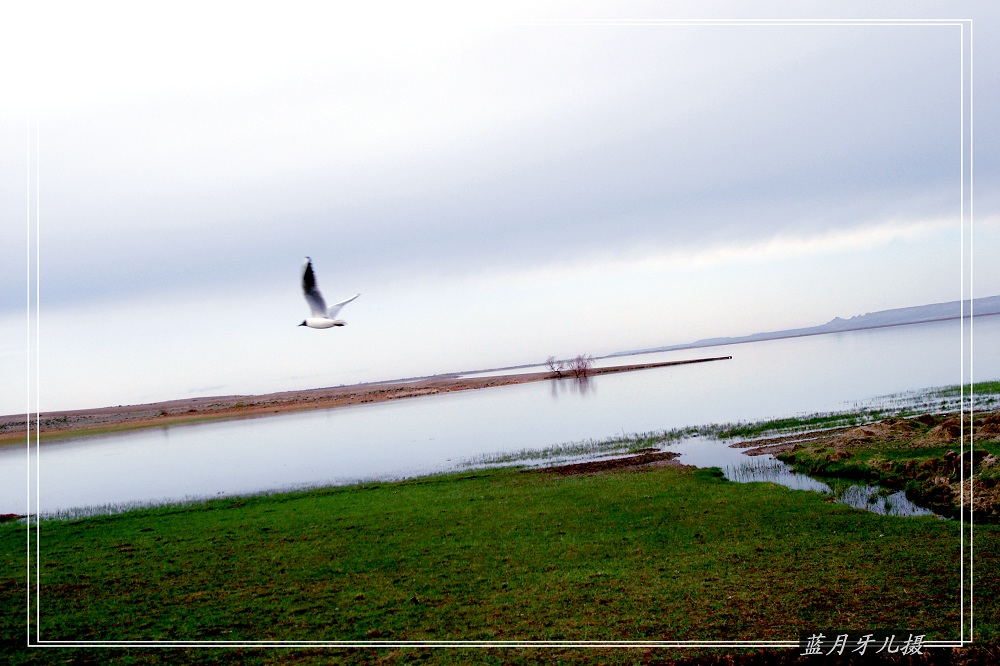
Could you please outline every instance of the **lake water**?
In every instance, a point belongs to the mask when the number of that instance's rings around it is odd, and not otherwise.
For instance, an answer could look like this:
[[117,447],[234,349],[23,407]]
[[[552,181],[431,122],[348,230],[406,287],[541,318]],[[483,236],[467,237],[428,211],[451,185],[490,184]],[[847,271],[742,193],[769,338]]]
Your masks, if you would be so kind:
[[[0,449],[0,514],[34,512],[53,513],[77,507],[115,506],[404,477],[460,469],[477,457],[522,449],[539,449],[562,443],[680,427],[848,409],[890,394],[1000,377],[1000,316],[975,319],[975,377],[970,377],[968,324],[964,342],[958,320],[615,358],[616,363],[651,362],[732,355],[728,360],[597,376],[584,383],[566,379],[237,421],[169,427],[41,445],[34,469],[23,446]],[[32,478],[30,505],[27,498],[29,472]]]

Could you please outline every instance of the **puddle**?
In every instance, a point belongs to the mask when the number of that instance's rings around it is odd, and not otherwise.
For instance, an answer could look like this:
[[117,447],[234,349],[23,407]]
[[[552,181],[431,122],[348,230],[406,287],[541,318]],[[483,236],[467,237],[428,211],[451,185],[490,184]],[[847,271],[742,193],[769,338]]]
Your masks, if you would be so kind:
[[733,448],[722,442],[710,438],[692,437],[666,446],[663,450],[679,452],[679,463],[701,467],[719,467],[730,481],[741,483],[772,482],[792,489],[814,491],[832,496],[837,502],[882,515],[910,517],[915,516],[936,515],[933,511],[917,506],[906,498],[904,491],[892,492],[878,486],[838,480],[835,488],[808,475],[797,473],[794,468],[769,454],[749,456],[744,453],[745,449]]
[[[677,463],[702,468],[718,467],[729,481],[740,483],[771,482],[796,490],[819,492],[831,496],[836,502],[882,515],[908,517],[939,514],[910,502],[902,491],[889,491],[878,486],[845,479],[835,479],[827,483],[797,472],[794,468],[768,453],[746,455],[747,448],[731,447],[727,443],[710,436],[687,436],[642,450],[651,451],[674,452],[678,454]],[[597,461],[602,458],[626,456],[626,451],[620,442],[612,447],[600,442],[585,442],[540,450],[526,450],[471,459],[463,463],[468,467],[483,465],[513,465],[544,466],[575,464]]]
[[770,482],[785,486],[792,489],[814,491],[833,495],[832,489],[826,484],[812,478],[807,475],[798,473],[789,465],[772,457],[764,459],[766,454],[732,465],[720,467],[730,481],[742,483],[763,482]]
[[799,474],[789,465],[777,459],[761,460],[767,454],[763,454],[740,464],[721,467],[727,478],[732,481],[741,483],[762,482],[771,482],[798,490],[810,490],[833,496],[837,502],[856,508],[884,515],[909,517],[913,516],[936,515],[933,511],[921,507],[908,500],[903,491],[890,491],[875,485],[861,484],[844,480],[835,488],[804,474]]
[[838,501],[856,508],[860,508],[884,515],[901,516],[912,516],[935,515],[933,511],[915,505],[906,498],[904,491],[889,492],[876,486],[850,485],[837,494]]

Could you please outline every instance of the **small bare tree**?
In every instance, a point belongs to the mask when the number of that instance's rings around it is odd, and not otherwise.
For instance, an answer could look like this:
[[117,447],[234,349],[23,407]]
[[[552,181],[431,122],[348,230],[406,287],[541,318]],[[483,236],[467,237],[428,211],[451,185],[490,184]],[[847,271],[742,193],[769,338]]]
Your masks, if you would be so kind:
[[561,378],[563,376],[563,372],[565,368],[563,361],[557,361],[553,355],[547,358],[546,364],[550,371],[555,374],[556,378]]
[[578,355],[571,363],[570,368],[576,378],[585,378],[588,376],[593,364],[594,360],[591,355]]

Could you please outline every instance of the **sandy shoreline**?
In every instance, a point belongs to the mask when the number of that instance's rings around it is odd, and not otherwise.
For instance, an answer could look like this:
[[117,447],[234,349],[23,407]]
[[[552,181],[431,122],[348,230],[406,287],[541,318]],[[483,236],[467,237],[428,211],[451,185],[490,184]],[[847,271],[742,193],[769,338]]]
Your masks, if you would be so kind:
[[[174,425],[204,421],[230,420],[309,410],[326,409],[352,405],[548,380],[565,381],[586,381],[569,375],[558,378],[551,372],[475,377],[438,376],[414,381],[383,382],[255,395],[217,396],[175,400],[146,404],[41,413],[38,418],[41,439],[46,440],[99,434],[141,428]],[[26,416],[22,415],[0,416],[0,446],[24,443],[26,439]],[[590,376],[678,365],[726,360],[731,356],[642,364],[633,364],[590,369]]]

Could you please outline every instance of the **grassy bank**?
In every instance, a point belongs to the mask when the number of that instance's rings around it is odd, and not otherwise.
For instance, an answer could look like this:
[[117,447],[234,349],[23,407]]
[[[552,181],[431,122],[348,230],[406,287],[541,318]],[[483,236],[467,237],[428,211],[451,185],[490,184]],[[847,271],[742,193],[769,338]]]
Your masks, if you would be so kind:
[[[963,424],[958,415],[938,415],[926,414],[913,418],[893,418],[865,426],[824,434],[794,444],[790,450],[777,453],[776,457],[813,476],[865,480],[893,490],[904,490],[910,500],[946,516],[959,518],[964,510],[967,520],[973,507],[977,523],[1000,523],[1000,412],[985,412],[966,417]],[[974,446],[970,446],[970,432],[974,434]]]
[[[192,641],[417,640],[795,640],[801,631],[891,628],[926,634],[926,640],[955,640],[959,625],[959,524],[934,518],[888,518],[824,501],[824,496],[765,484],[730,484],[708,471],[662,466],[575,477],[507,469],[281,495],[219,500],[187,507],[163,507],[75,521],[44,521],[40,526],[41,635],[45,640]],[[400,648],[290,648],[22,650],[16,646],[24,634],[25,525],[0,523],[0,629],[5,640],[0,659],[10,663],[62,663],[73,659],[105,663],[298,663],[407,663],[429,657],[443,663],[532,663],[585,658],[610,663],[638,663],[715,654],[711,651],[653,649],[495,648],[483,650]],[[976,530],[977,637],[996,643],[999,529],[987,525]]]

